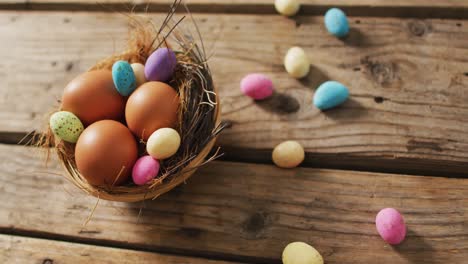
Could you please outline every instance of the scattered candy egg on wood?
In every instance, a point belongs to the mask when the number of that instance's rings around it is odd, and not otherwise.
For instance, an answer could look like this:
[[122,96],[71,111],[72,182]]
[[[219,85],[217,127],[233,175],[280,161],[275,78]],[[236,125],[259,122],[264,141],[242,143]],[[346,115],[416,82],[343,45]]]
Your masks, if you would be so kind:
[[131,66],[127,61],[118,61],[113,64],[112,71],[112,75],[115,87],[119,93],[123,96],[127,96],[131,94],[136,88],[136,80],[135,75]]
[[383,240],[392,245],[396,245],[401,243],[405,239],[406,233],[406,226],[404,220],[402,216],[396,209],[392,208],[384,208],[377,214],[376,219],[376,227],[379,234]]
[[106,119],[119,120],[124,116],[125,102],[124,97],[122,97],[116,89],[113,82],[111,70],[96,70],[84,73],[72,80],[65,88],[62,98],[61,110],[72,112],[80,119],[84,126],[89,125],[97,121]]
[[169,80],[172,76],[174,72],[177,62],[176,55],[171,49],[167,48],[159,48],[150,55],[147,60],[145,66],[145,75],[147,80],[152,81],[158,81],[165,82]]
[[143,185],[147,183],[153,179],[158,175],[160,167],[160,165],[158,161],[152,157],[148,155],[147,155],[138,159],[133,167],[132,171],[132,175],[133,181],[136,185]]
[[284,59],[284,65],[286,70],[292,77],[297,78],[302,78],[306,76],[309,72],[310,70],[310,63],[308,58],[305,52],[302,48],[298,47],[293,47],[288,50],[286,55]]
[[335,8],[330,8],[326,13],[324,18],[325,26],[328,32],[333,35],[337,37],[342,37],[346,36],[349,32],[349,24],[346,15],[341,9]]
[[293,168],[298,166],[303,161],[305,157],[305,153],[304,149],[301,144],[296,141],[288,140],[290,141],[285,141],[277,145],[274,149],[272,153],[272,159],[275,164],[279,167],[284,168]]
[[167,127],[174,127],[178,119],[178,111],[180,99],[176,91],[170,86],[161,82],[146,82],[131,94],[131,95],[128,99],[125,111],[125,116],[128,127],[134,134],[136,136],[146,141],[153,132],[160,128]]
[[147,144],[147,150],[148,154],[154,158],[159,159],[165,159],[172,156],[176,153],[180,146],[181,140],[179,133],[175,130],[171,128],[162,128],[155,131],[149,138]]
[[349,95],[349,91],[347,87],[340,83],[335,81],[327,81],[320,85],[317,89],[314,95],[313,102],[314,105],[321,110],[329,109],[337,106],[343,103],[348,99]]
[[320,253],[313,247],[306,243],[302,242],[292,242],[285,247],[283,251],[282,260],[283,264],[323,264],[324,262],[322,257]]
[[109,120],[104,120],[93,123],[86,128],[78,139],[75,150],[75,159],[78,170],[91,185],[102,186],[116,186],[126,182],[132,172],[132,168],[138,157],[138,151],[137,142],[127,127],[117,121]]
[[266,76],[262,74],[255,73],[249,74],[242,79],[240,85],[241,91],[246,95],[256,100],[261,100],[270,97],[273,93],[273,84],[271,80]]
[[144,69],[144,65],[140,63],[132,63],[131,66],[135,75],[137,88],[138,87],[140,86],[144,83],[147,82],[145,75]]
[[292,16],[296,14],[299,11],[300,7],[300,3],[296,0],[275,0],[275,8],[277,11],[279,13],[285,16]]
[[72,143],[76,143],[80,135],[84,131],[84,127],[82,123],[77,116],[70,112],[65,111],[61,111],[55,113],[50,116],[49,124],[50,128],[55,135],[64,141]]

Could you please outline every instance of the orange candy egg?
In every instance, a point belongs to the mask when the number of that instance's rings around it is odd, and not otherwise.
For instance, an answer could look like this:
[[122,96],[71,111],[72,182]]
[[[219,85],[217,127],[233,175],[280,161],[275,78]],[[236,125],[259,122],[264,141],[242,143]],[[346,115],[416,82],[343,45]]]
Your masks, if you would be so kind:
[[161,82],[147,82],[142,85],[132,93],[127,102],[125,112],[125,116],[128,127],[137,137],[147,141],[150,135],[159,128],[168,127],[173,127],[176,125],[178,117],[179,97],[176,91],[170,86]]
[[95,70],[80,75],[70,82],[65,89],[63,94],[61,110],[71,112],[77,116],[82,122],[86,126],[100,120],[110,119],[113,120],[120,120],[124,117],[125,103],[125,99],[119,94],[114,85],[111,71],[107,70]]
[[111,120],[103,120],[94,123],[85,129],[80,136],[77,143],[75,151],[75,159],[78,170],[86,179],[91,185],[104,186],[117,186],[127,181],[131,174],[132,168],[136,161],[138,156],[137,143],[129,129],[119,122]]

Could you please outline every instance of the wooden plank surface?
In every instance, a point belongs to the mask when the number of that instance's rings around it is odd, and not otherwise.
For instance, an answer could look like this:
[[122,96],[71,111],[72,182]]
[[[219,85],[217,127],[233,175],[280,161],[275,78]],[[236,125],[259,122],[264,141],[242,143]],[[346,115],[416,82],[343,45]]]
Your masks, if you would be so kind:
[[[204,167],[183,186],[156,200],[140,204],[117,203],[101,201],[87,226],[82,227],[97,200],[84,195],[61,176],[62,170],[54,159],[48,169],[44,168],[35,149],[21,146],[0,145],[0,212],[0,232],[80,242],[199,256],[207,256],[256,263],[279,263],[283,246],[293,241],[305,241],[315,246],[323,255],[327,263],[405,263],[462,263],[468,256],[468,180],[315,169],[282,170],[272,166],[240,163],[214,162]],[[403,213],[408,227],[407,241],[397,247],[391,247],[385,244],[376,233],[374,219],[377,212],[383,207],[396,207]]]
[[[223,116],[231,125],[220,138],[219,144],[226,148],[234,159],[246,156],[246,150],[261,161],[269,161],[270,149],[283,140],[298,139],[310,154],[307,162],[317,166],[341,166],[361,169],[417,171],[417,173],[466,175],[468,152],[468,91],[468,28],[462,20],[427,20],[355,17],[351,19],[352,32],[349,38],[343,41],[330,37],[323,27],[322,17],[299,17],[296,22],[279,16],[225,15],[196,14],[197,19],[211,57],[209,61],[221,95]],[[3,132],[19,132],[19,137],[45,123],[44,114],[54,107],[66,83],[98,60],[122,48],[128,28],[127,21],[122,15],[104,13],[32,12],[3,12],[0,16],[0,36],[3,46],[0,50],[0,71],[3,81],[0,85],[0,127]],[[351,99],[342,107],[323,113],[314,108],[311,103],[314,90],[320,83],[330,79],[340,81],[351,89]],[[241,77],[250,72],[264,72],[272,78],[278,92],[272,99],[256,103],[241,95],[238,87]],[[282,62],[285,51],[294,44],[302,46],[311,58],[312,66],[311,74],[304,80],[298,81],[289,77],[283,69]],[[162,18],[162,14],[152,14],[156,21]]]
[[215,261],[206,259],[167,255],[122,249],[80,244],[74,243],[49,240],[0,234],[0,263],[13,263],[17,264],[26,263],[40,263],[45,264],[64,263],[83,264],[95,263],[104,264],[111,263],[132,264],[136,263],[141,264],[179,264],[183,263],[204,264],[234,264],[233,262]]

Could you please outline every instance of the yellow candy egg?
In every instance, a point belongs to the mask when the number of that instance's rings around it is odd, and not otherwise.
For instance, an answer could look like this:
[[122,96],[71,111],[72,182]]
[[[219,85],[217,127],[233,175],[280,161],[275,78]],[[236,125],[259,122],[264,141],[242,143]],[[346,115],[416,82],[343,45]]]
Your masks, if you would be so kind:
[[305,52],[302,48],[298,47],[293,47],[288,50],[286,55],[284,59],[284,65],[286,70],[292,77],[297,78],[302,78],[306,76],[309,72],[310,70],[310,63],[308,58]]
[[304,160],[305,156],[304,148],[296,141],[284,141],[275,147],[272,153],[272,159],[275,164],[279,167],[284,168],[293,168],[298,166]]
[[147,142],[147,151],[149,155],[158,160],[165,159],[175,154],[180,146],[181,140],[180,136],[177,131],[171,128],[161,128],[152,133]]
[[296,14],[299,10],[300,6],[299,2],[296,0],[275,0],[275,7],[278,13],[279,13],[285,16],[292,16]]
[[147,82],[144,71],[144,65],[140,63],[133,63],[132,65],[131,63],[131,68],[132,68],[135,75],[137,88],[144,83]]
[[303,242],[294,242],[287,245],[284,250],[282,256],[282,260],[283,264],[323,264],[324,262],[322,257],[318,251],[313,247]]
[[72,143],[76,143],[79,137],[83,131],[84,127],[82,123],[77,116],[70,112],[64,111],[60,111],[51,115],[49,122],[50,128],[55,135],[64,141]]

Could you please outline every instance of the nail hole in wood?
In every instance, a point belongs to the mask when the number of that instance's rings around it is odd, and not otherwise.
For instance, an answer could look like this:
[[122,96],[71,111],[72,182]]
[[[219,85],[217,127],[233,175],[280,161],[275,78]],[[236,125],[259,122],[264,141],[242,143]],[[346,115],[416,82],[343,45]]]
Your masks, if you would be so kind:
[[65,23],[69,23],[71,21],[70,18],[64,18],[63,21]]
[[353,68],[353,71],[359,71],[362,69],[360,67],[357,67]]
[[377,96],[379,97],[374,97],[374,100],[375,102],[381,104],[379,103],[383,103],[384,99],[383,97]]
[[360,24],[361,21],[360,20],[356,20],[355,22],[356,24]]
[[457,28],[458,27],[461,27],[463,25],[460,23],[456,23]]
[[295,22],[296,28],[300,27],[302,24],[300,21],[296,20]]
[[465,71],[464,76],[467,76],[468,78],[468,72],[466,72]]
[[74,65],[73,66],[73,62],[69,62],[66,66],[66,71],[68,72],[72,70]]

